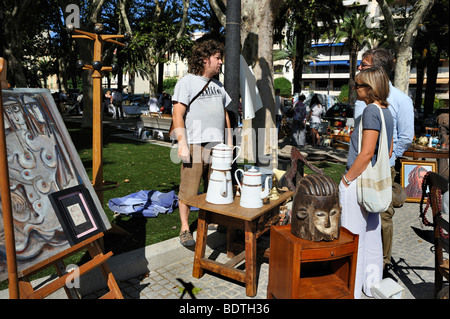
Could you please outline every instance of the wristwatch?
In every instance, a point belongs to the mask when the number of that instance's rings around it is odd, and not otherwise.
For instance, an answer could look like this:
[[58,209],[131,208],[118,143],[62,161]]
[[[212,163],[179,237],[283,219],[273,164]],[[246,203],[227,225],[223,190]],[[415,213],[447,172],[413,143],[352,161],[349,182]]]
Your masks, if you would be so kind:
[[349,185],[350,185],[352,181],[350,181],[347,179],[345,175],[343,175],[343,178],[346,184]]

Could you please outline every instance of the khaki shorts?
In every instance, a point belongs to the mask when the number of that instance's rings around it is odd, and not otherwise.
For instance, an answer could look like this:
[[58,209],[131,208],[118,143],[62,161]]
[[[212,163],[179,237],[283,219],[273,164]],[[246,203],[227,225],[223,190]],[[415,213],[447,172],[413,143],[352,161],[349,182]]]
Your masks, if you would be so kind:
[[181,178],[178,196],[180,201],[196,195],[198,194],[201,181],[203,178],[204,190],[206,192],[209,179],[210,169],[210,162],[211,148],[216,145],[210,143],[206,144],[190,144],[191,163],[182,163],[181,166],[180,176]]

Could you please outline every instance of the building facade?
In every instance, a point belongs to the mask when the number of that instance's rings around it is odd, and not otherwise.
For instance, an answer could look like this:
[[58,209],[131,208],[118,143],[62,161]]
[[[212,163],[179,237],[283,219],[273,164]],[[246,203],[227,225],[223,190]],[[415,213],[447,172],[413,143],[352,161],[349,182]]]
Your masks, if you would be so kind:
[[[349,63],[349,50],[345,47],[343,42],[337,43],[332,43],[329,41],[320,41],[311,45],[317,51],[317,55],[316,59],[303,66],[301,86],[304,91],[301,93],[311,92],[329,95],[334,97],[339,95],[343,85],[348,85],[350,68]],[[439,67],[436,90],[436,98],[443,101],[448,108],[449,102],[449,60],[441,59]],[[358,5],[365,6],[368,14],[367,25],[369,28],[379,27],[380,21],[384,19],[376,0],[344,0],[342,4],[349,6],[357,2]],[[291,65],[284,61],[274,61],[274,78],[280,77],[284,77],[292,82],[293,78],[293,70]],[[408,94],[414,99],[417,85],[417,69],[413,66],[411,69]],[[361,61],[362,53],[369,49],[366,45],[358,53],[358,66]],[[425,75],[423,93],[424,96],[426,81],[426,73]],[[396,1],[397,4],[403,1]]]

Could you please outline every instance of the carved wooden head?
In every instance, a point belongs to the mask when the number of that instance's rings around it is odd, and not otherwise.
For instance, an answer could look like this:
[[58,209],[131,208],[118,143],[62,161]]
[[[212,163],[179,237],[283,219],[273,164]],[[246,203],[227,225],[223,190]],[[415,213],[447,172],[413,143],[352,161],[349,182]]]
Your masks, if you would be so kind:
[[312,174],[304,177],[298,182],[292,210],[291,233],[303,239],[314,241],[331,241],[339,237],[341,208],[339,202],[339,196],[337,184],[329,177],[325,175]]

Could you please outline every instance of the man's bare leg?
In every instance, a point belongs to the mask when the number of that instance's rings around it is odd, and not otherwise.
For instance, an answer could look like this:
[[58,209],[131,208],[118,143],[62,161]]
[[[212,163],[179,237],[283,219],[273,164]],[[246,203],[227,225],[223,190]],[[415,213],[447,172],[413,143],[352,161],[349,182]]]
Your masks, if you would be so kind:
[[182,232],[188,230],[189,232],[189,221],[188,221],[190,210],[190,206],[189,206],[185,204],[180,201],[179,204],[179,211],[181,223],[181,230]]

